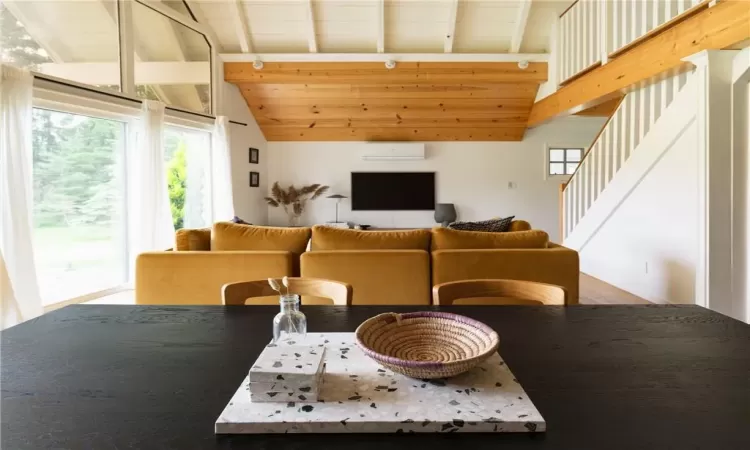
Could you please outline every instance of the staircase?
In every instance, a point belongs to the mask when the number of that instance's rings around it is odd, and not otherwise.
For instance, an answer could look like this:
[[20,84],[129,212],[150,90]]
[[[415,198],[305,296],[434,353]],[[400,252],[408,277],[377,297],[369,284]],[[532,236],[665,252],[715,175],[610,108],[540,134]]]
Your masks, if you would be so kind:
[[[639,151],[640,145],[678,95],[690,77],[690,73],[684,73],[631,92],[623,98],[617,110],[611,117],[584,156],[577,170],[565,185],[561,197],[561,226],[563,243],[574,248],[580,248],[585,241],[585,234],[591,234],[593,225],[586,219],[592,207],[606,190],[635,153]],[[580,225],[587,225],[582,234]]]

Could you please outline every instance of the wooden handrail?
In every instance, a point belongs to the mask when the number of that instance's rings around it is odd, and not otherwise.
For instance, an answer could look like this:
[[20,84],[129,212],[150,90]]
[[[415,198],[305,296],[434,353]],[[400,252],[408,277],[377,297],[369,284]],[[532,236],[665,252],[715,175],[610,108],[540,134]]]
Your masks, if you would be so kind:
[[666,29],[674,26],[682,22],[708,8],[712,0],[704,0],[700,3],[696,4],[664,23],[648,31],[643,35],[635,39],[629,43],[609,54],[608,58],[613,59],[634,47],[660,33]]
[[562,17],[569,11],[577,4],[579,0],[575,0],[568,8],[561,13],[559,17]]
[[575,176],[585,160],[588,156],[602,134],[612,119],[619,109],[625,97],[626,96],[621,96],[614,112],[607,120],[596,136],[587,150],[584,154],[574,172],[570,177],[564,188],[568,186]]

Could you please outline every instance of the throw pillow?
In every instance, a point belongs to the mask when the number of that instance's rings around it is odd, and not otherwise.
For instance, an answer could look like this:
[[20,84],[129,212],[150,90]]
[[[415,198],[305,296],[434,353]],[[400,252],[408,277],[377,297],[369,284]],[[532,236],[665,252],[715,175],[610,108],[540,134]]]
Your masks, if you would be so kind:
[[234,216],[231,222],[236,224],[251,225],[253,225],[250,223],[245,221],[237,216]]
[[458,249],[532,249],[547,248],[549,239],[548,234],[541,230],[522,231],[510,233],[480,232],[455,230],[448,228],[433,228],[432,249],[435,250]]
[[207,251],[211,250],[211,228],[193,229],[188,229],[184,228],[176,231],[175,236],[175,251]]
[[268,227],[236,224],[228,222],[218,222],[213,225],[211,250],[216,251],[258,250],[263,251],[287,251],[299,255],[304,252],[311,233],[311,228],[298,228]]
[[342,229],[324,226],[313,226],[311,250],[376,250],[380,249],[391,250],[423,250],[428,251],[430,247],[431,232],[427,230],[377,231],[369,231]]
[[515,216],[509,216],[509,217],[498,219],[492,219],[483,221],[469,222],[457,222],[451,223],[448,227],[455,230],[490,232],[505,232],[509,231],[512,221]]

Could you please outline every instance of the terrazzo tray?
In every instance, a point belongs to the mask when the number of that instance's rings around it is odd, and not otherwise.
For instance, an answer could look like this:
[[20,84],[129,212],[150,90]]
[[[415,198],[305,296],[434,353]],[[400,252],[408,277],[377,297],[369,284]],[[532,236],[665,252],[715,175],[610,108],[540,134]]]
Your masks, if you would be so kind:
[[356,344],[353,333],[308,333],[305,345],[325,347],[325,371],[317,403],[303,403],[294,401],[254,403],[250,401],[249,381],[246,377],[215,423],[215,434],[316,433],[515,432],[540,432],[546,430],[546,423],[500,356],[495,354],[473,370],[453,378],[424,381],[409,378],[385,369],[363,354]]

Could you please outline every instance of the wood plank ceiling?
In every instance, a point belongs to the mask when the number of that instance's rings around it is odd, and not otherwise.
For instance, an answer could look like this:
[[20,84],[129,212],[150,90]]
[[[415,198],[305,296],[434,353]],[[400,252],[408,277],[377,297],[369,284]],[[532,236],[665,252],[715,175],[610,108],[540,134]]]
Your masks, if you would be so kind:
[[267,140],[274,141],[522,141],[539,85],[547,79],[547,63],[530,63],[526,69],[520,69],[516,63],[398,63],[396,68],[389,70],[381,63],[364,63],[356,62],[322,63],[267,63],[259,70],[253,68],[252,63],[224,63],[225,80],[238,85]]

